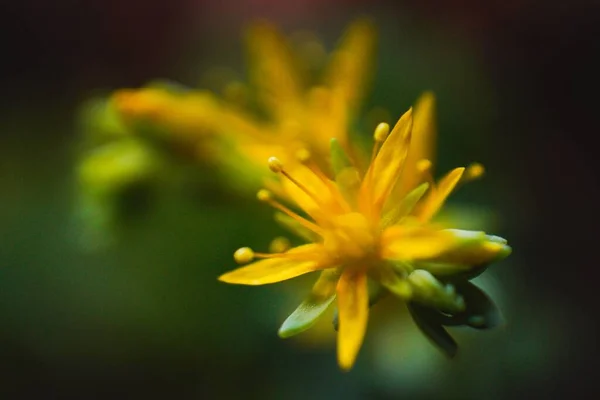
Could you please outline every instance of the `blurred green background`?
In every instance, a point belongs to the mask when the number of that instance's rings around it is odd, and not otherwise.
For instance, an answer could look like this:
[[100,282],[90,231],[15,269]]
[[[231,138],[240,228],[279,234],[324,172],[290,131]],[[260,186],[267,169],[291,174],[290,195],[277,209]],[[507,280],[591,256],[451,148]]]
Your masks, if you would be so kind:
[[[379,399],[412,398],[491,399],[571,396],[594,388],[590,378],[597,364],[596,297],[598,190],[595,144],[597,93],[593,86],[599,66],[596,60],[600,8],[582,1],[558,5],[529,1],[479,3],[475,1],[374,2],[350,0],[279,2],[273,0],[81,2],[62,0],[44,3],[31,0],[4,4],[1,43],[6,52],[0,76],[4,93],[0,118],[0,234],[0,392],[4,398],[142,398]],[[270,209],[219,186],[207,168],[176,163],[165,180],[124,209],[110,245],[92,251],[82,245],[85,228],[78,216],[74,170],[82,147],[78,111],[85,100],[121,87],[138,87],[157,77],[212,89],[208,73],[214,66],[227,66],[243,77],[241,32],[255,18],[267,18],[288,33],[301,29],[317,32],[330,50],[349,21],[370,14],[380,29],[377,73],[366,107],[383,106],[396,116],[409,107],[423,90],[433,90],[438,98],[439,172],[477,160],[487,167],[485,178],[462,189],[449,204],[488,214],[486,230],[508,238],[514,253],[489,271],[482,280],[502,309],[507,325],[492,331],[453,330],[461,348],[457,359],[449,361],[421,336],[398,304],[397,316],[370,328],[356,366],[349,374],[337,370],[334,342],[317,338],[281,340],[275,335],[280,323],[302,298],[312,278],[260,288],[231,286],[216,282],[217,275],[234,267],[232,252],[240,246],[266,248],[271,238],[284,232],[272,222]]]

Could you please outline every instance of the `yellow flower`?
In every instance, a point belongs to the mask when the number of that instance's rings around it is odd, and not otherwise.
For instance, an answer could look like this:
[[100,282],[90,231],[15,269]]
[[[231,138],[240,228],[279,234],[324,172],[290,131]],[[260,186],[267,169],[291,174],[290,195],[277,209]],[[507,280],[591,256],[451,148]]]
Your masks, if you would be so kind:
[[[474,268],[506,256],[511,251],[503,239],[486,235],[482,232],[471,232],[443,229],[430,223],[430,219],[439,211],[446,199],[463,177],[466,168],[453,169],[436,184],[430,177],[431,162],[425,159],[415,162],[414,168],[406,168],[413,129],[413,113],[410,109],[400,119],[390,133],[388,124],[379,124],[374,133],[375,143],[370,164],[363,175],[334,139],[331,143],[331,162],[335,179],[328,178],[305,151],[300,158],[304,165],[296,164],[288,169],[278,158],[273,157],[268,160],[269,169],[282,176],[285,195],[308,215],[303,217],[276,200],[270,191],[260,190],[257,197],[282,212],[280,220],[312,243],[273,253],[256,253],[248,248],[239,249],[233,256],[238,263],[247,263],[257,258],[261,259],[220,276],[221,281],[235,284],[260,285],[278,282],[316,271],[322,272],[310,295],[284,323],[278,333],[283,337],[289,337],[310,327],[336,298],[339,313],[338,362],[342,369],[350,369],[354,363],[366,332],[370,298],[383,288],[406,301],[416,302],[449,314],[459,313],[465,309],[465,301],[452,285],[441,283],[437,278],[471,273]],[[395,190],[405,178],[420,183],[407,193]],[[408,169],[412,176],[404,175]]]
[[[207,90],[174,90],[163,85],[143,88],[117,90],[110,99],[128,125],[145,120],[164,130],[171,139],[196,146],[198,158],[208,159],[236,169],[235,177],[241,165],[261,180],[265,174],[264,161],[267,156],[277,156],[287,164],[296,162],[296,151],[303,149],[309,150],[315,160],[323,166],[329,151],[329,138],[336,137],[344,147],[361,104],[370,75],[375,35],[374,28],[368,21],[360,20],[350,26],[337,49],[332,53],[327,64],[318,75],[323,77],[317,80],[309,65],[325,54],[321,44],[314,38],[303,39],[302,45],[294,45],[280,34],[275,27],[265,22],[252,24],[246,35],[248,59],[249,85],[233,82],[226,86],[224,99]],[[236,165],[229,165],[232,151],[238,154]],[[242,100],[249,97],[253,100],[250,104]]]

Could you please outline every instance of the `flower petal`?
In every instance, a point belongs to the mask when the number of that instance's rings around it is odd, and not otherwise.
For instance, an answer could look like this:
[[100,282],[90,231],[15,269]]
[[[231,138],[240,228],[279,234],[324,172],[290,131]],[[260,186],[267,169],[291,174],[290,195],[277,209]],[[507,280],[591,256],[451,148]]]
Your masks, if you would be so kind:
[[251,79],[256,87],[259,100],[265,104],[267,110],[272,111],[275,117],[283,116],[300,101],[301,91],[301,81],[299,72],[289,45],[284,36],[271,24],[264,22],[252,25],[247,33],[247,45],[249,57],[249,70]]
[[284,322],[278,332],[279,336],[283,338],[288,338],[304,331],[313,326],[316,321],[327,309],[336,296],[336,287],[338,279],[340,275],[338,269],[328,269],[321,272],[321,275],[313,287],[312,292]]
[[372,66],[374,59],[373,55],[375,47],[376,35],[374,24],[367,20],[360,20],[350,25],[347,30],[337,50],[332,54],[330,62],[325,71],[325,81],[332,90],[343,93],[344,100],[352,111],[356,109],[364,96],[366,86],[371,77]]
[[346,269],[343,273],[337,285],[337,289],[339,317],[339,326],[337,350],[338,354],[338,363],[341,368],[348,371],[353,365],[364,338],[367,326],[369,301],[368,299],[367,278],[366,274]]
[[420,227],[414,227],[399,225],[395,225],[385,230],[381,235],[382,247],[381,251],[383,259],[396,260],[410,260],[431,259],[452,248],[456,243],[456,239],[452,233],[444,230],[437,230]]
[[396,224],[404,217],[411,213],[416,205],[429,188],[429,183],[425,182],[415,188],[402,198],[400,202],[384,214],[382,225],[385,227]]
[[400,119],[394,127],[367,171],[361,187],[359,204],[362,211],[367,214],[377,214],[382,208],[397,180],[401,173],[408,152],[412,129],[412,109],[409,109]]
[[448,197],[455,188],[462,176],[466,168],[460,167],[451,171],[434,187],[432,189],[424,200],[420,209],[417,215],[421,221],[425,222],[430,220],[441,208]]
[[435,152],[436,130],[435,111],[435,96],[430,92],[425,92],[420,96],[415,105],[413,127],[410,147],[401,179],[394,190],[394,193],[400,198],[413,189],[422,182],[423,174],[418,171],[417,164],[420,160],[427,159],[435,163]]
[[322,246],[315,244],[308,244],[292,249],[280,257],[270,258],[254,262],[248,265],[224,274],[219,277],[221,281],[234,284],[257,285],[269,284],[286,280],[311,272],[331,267],[324,253]]
[[[502,260],[511,253],[511,248],[506,243],[506,239],[491,235],[487,235],[481,231],[472,231],[451,229],[440,231],[454,236],[454,245],[441,252],[430,260],[437,263],[460,266],[479,266]],[[438,274],[443,271],[436,271]],[[460,270],[455,272],[461,272]]]

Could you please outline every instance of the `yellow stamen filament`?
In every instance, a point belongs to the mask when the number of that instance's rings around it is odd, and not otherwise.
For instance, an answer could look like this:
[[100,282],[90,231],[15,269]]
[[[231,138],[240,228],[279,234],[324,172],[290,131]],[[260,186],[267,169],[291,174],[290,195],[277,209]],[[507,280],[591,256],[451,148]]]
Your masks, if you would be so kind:
[[266,203],[286,214],[298,222],[303,226],[308,229],[322,236],[323,230],[319,226],[312,222],[302,217],[291,210],[285,206],[273,199],[272,193],[265,189],[261,189],[257,194],[258,200]]
[[325,174],[320,168],[317,164],[312,161],[310,152],[306,149],[302,149],[298,151],[297,156],[298,160],[304,164],[308,168],[327,186],[332,197],[336,200],[337,204],[341,210],[348,211],[350,210],[350,207],[345,200],[339,191],[337,187]]
[[280,173],[284,176],[294,184],[313,200],[318,206],[323,206],[322,202],[305,186],[290,175],[283,167],[283,165],[279,159],[275,157],[270,157],[268,160],[268,165],[272,172]]

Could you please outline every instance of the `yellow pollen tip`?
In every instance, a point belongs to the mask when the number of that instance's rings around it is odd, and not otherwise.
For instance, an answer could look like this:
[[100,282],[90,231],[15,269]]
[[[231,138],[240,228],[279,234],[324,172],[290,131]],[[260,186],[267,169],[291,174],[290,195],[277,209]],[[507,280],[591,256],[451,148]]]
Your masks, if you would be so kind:
[[485,167],[481,164],[476,162],[474,163],[473,163],[468,166],[465,174],[468,179],[475,179],[479,178],[484,175],[485,171]]
[[388,123],[383,122],[378,124],[375,130],[374,135],[374,140],[377,142],[384,142],[386,139],[390,131],[390,127]]
[[254,258],[254,253],[252,249],[248,247],[244,247],[239,249],[234,253],[234,260],[239,264],[245,264],[251,262]]
[[422,159],[418,161],[416,165],[417,170],[422,173],[429,171],[432,167],[432,163],[430,160],[426,159]]
[[272,198],[272,193],[269,191],[265,189],[262,189],[257,192],[257,199],[262,202],[267,202],[271,200]]
[[296,157],[301,163],[305,163],[309,161],[311,157],[311,154],[309,150],[305,148],[300,148],[296,153]]
[[270,253],[283,253],[290,249],[291,245],[290,240],[285,237],[275,237],[270,244],[269,249]]
[[269,168],[272,172],[277,173],[281,172],[283,169],[283,165],[280,160],[276,157],[270,157],[267,162]]

